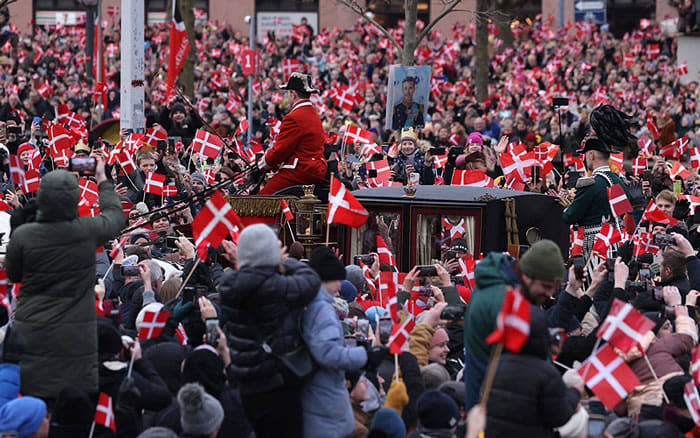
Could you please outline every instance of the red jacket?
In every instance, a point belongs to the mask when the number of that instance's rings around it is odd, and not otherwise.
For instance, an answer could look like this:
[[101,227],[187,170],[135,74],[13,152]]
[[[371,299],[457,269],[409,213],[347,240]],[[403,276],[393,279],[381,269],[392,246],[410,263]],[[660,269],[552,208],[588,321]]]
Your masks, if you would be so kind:
[[327,166],[323,156],[325,135],[319,116],[311,103],[307,98],[297,102],[283,119],[280,130],[274,145],[267,151],[259,164],[261,168],[281,169],[296,169],[324,177]]

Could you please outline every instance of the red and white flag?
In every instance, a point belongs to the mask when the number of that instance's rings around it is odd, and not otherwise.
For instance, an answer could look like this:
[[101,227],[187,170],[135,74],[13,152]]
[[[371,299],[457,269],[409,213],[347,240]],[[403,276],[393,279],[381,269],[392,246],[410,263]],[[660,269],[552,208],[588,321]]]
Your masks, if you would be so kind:
[[359,143],[364,143],[368,144],[372,142],[372,133],[352,124],[347,124],[345,132],[343,138],[343,142],[348,144]]
[[618,152],[620,153],[615,153],[611,154],[609,159],[610,159],[611,164],[619,171],[623,170],[624,157],[623,152]]
[[610,245],[620,242],[622,238],[620,231],[615,227],[606,222],[602,226],[600,231],[597,235],[592,250],[600,257],[605,259]]
[[690,367],[690,373],[693,377],[693,381],[696,385],[700,383],[700,344],[693,349],[692,356]]
[[681,161],[674,161],[674,163],[669,171],[670,173],[671,178],[674,179],[678,176],[679,176],[684,180],[690,176],[691,172],[686,169],[680,162]]
[[52,158],[60,155],[62,150],[71,148],[75,142],[75,140],[65,128],[57,124],[53,124],[49,127],[48,138],[49,136],[50,147]]
[[346,188],[338,179],[333,176],[331,178],[331,189],[329,195],[329,199],[327,219],[327,223],[341,223],[353,227],[359,227],[365,223],[369,215],[367,211],[361,204]]
[[398,311],[397,292],[399,288],[398,283],[398,272],[380,272],[379,279],[379,296],[380,306],[387,307],[394,323],[399,322]]
[[684,386],[684,393],[683,398],[687,408],[693,420],[696,425],[700,425],[700,398],[698,394],[697,387],[693,381],[688,381]]
[[475,286],[475,266],[477,263],[470,254],[465,254],[467,255],[461,257],[458,261],[460,267],[460,271],[464,284],[472,290],[474,290]]
[[226,237],[230,234],[235,244],[237,243],[239,234],[243,227],[240,218],[223,196],[220,191],[216,191],[195,218],[192,223],[193,236],[200,259],[206,259],[207,251],[207,243],[216,249]]
[[125,173],[129,174],[136,171],[136,166],[133,160],[132,154],[123,147],[116,155],[116,160]]
[[461,169],[455,169],[452,176],[451,185],[459,185],[477,187],[494,188],[494,182],[492,178],[487,175],[484,170],[478,169],[463,170]]
[[688,70],[687,61],[684,61],[682,64],[677,67],[678,75],[681,76],[688,74]]
[[167,198],[178,195],[177,194],[177,185],[167,184],[163,186],[163,195],[166,199]]
[[200,154],[209,158],[217,158],[222,148],[222,139],[216,135],[204,130],[198,129],[191,145],[193,152]]
[[110,252],[109,255],[111,259],[114,259],[118,254],[120,249],[123,248],[126,242],[129,237],[130,236],[126,235],[118,242]]
[[579,228],[573,233],[574,235],[572,242],[571,252],[571,256],[580,255],[584,254],[583,253],[584,228]]
[[294,220],[294,217],[286,201],[286,200],[281,199],[280,202],[281,208],[287,222]]
[[648,130],[649,130],[653,140],[659,137],[659,134],[658,129],[654,120],[651,116],[651,115],[647,113],[647,119],[646,126]]
[[627,396],[627,394],[640,384],[638,379],[634,373],[621,357],[618,356],[610,344],[606,344],[603,348],[588,358],[576,372],[581,376],[586,384],[598,397],[607,409],[611,409]]
[[187,345],[188,341],[188,337],[184,326],[182,323],[180,323],[175,331],[175,333],[181,345]]
[[498,342],[503,343],[505,348],[514,353],[518,353],[522,348],[529,336],[530,332],[530,303],[526,300],[517,288],[506,291],[501,309],[498,315],[496,328],[486,339],[486,343],[490,344]]
[[96,183],[86,178],[80,178],[79,183],[80,194],[80,198],[79,205],[90,207],[96,203],[98,199],[98,188]]
[[181,16],[180,9],[177,0],[172,0],[172,12],[171,14],[172,20],[170,29],[167,83],[166,82],[167,90],[166,101],[169,99],[175,85],[176,80],[183,66],[189,50],[190,46],[184,21]]
[[653,198],[649,203],[642,216],[641,221],[646,221],[655,222],[668,225],[675,225],[677,222],[677,220],[669,216],[658,208],[655,204]]
[[163,189],[166,177],[165,175],[160,174],[153,172],[148,172],[146,176],[144,187],[144,192],[153,194],[157,196],[163,196]]
[[101,425],[110,429],[114,432],[116,432],[116,426],[114,413],[113,406],[113,402],[111,397],[104,393],[100,393],[99,400],[97,405],[95,414],[94,419],[95,424]]
[[391,172],[387,159],[365,162],[367,173],[367,183],[369,187],[377,187],[388,186],[390,182]]
[[408,318],[402,323],[397,323],[393,324],[391,334],[388,341],[390,352],[392,354],[400,354],[404,351],[408,350],[410,334],[414,327],[414,320],[410,318]]
[[642,175],[646,169],[647,167],[647,159],[645,158],[637,157],[639,158],[634,158],[632,162],[632,166],[633,174],[636,176]]
[[610,205],[611,209],[616,216],[621,216],[633,210],[630,202],[623,188],[620,184],[615,184],[607,189],[609,200]]
[[379,262],[383,264],[387,264],[392,266],[396,266],[396,264],[394,256],[390,250],[388,246],[384,240],[381,236],[377,234],[376,238],[377,248],[377,252],[379,256]]
[[141,339],[148,339],[157,338],[163,330],[169,317],[169,312],[159,312],[145,311],[143,319],[139,327],[138,338]]
[[638,346],[644,335],[654,328],[655,323],[635,309],[632,305],[615,298],[607,316],[600,328],[597,332],[597,336],[609,342],[616,348],[620,350],[624,353],[628,353],[633,347]]
[[24,193],[36,193],[40,186],[40,181],[41,177],[39,171],[31,169],[33,170],[27,170],[24,174]]
[[153,126],[146,131],[144,138],[144,142],[149,145],[153,148],[156,148],[158,141],[167,141],[167,132],[159,127]]
[[692,169],[696,169],[700,168],[700,151],[698,148],[694,147],[690,149],[690,159],[691,167]]
[[369,290],[374,297],[377,293],[377,287],[373,276],[370,267],[366,265],[360,260],[360,267],[361,267],[366,284]]
[[9,157],[9,163],[11,182],[16,185],[24,185],[25,174],[24,167],[21,161],[17,155],[12,155],[12,153]]
[[666,156],[676,158],[678,159],[689,147],[689,138],[687,134],[680,138],[675,140],[671,143],[661,148],[659,152],[661,156]]
[[678,195],[678,200],[684,200],[689,201],[691,214],[694,215],[697,207],[700,206],[700,197],[689,195]]

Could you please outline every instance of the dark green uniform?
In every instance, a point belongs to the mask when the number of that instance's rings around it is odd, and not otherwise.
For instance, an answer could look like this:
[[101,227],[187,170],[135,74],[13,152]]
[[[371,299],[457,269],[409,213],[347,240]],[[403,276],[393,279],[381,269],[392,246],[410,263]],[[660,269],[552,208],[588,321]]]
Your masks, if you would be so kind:
[[620,183],[629,199],[629,193],[627,187],[618,175],[609,170],[609,167],[604,166],[595,170],[594,176],[587,178],[581,178],[577,184],[575,197],[572,203],[564,212],[562,217],[564,222],[571,225],[577,225],[583,227],[598,226],[603,224],[601,218],[611,218],[611,213],[607,190],[610,186],[607,180],[599,173],[603,172],[609,178],[613,185]]

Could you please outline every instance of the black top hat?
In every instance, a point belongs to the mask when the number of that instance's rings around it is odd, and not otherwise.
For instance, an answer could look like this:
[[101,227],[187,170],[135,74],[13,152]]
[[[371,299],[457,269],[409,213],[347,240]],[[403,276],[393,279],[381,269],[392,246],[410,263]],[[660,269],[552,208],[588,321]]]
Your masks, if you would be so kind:
[[280,89],[285,90],[293,90],[298,91],[304,93],[318,93],[318,90],[313,88],[311,84],[311,80],[310,76],[303,73],[297,72],[293,72],[290,77],[286,85],[280,86]]
[[581,148],[576,153],[581,154],[591,150],[596,150],[605,153],[610,154],[615,152],[603,141],[598,137],[594,135],[590,135],[583,140]]

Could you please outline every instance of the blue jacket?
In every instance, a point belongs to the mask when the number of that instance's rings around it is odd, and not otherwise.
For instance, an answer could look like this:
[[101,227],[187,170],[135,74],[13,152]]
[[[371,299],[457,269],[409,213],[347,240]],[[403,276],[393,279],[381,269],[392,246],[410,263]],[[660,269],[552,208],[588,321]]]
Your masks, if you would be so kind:
[[345,437],[353,433],[355,429],[354,417],[346,384],[344,371],[360,368],[366,364],[367,356],[364,347],[344,348],[343,343],[343,329],[332,304],[334,300],[322,287],[317,295],[306,308],[303,318],[303,336],[313,358],[319,367],[302,389],[302,401],[304,432],[304,438],[321,437],[326,438]]
[[18,397],[20,390],[20,369],[18,365],[11,363],[0,364],[0,407]]

